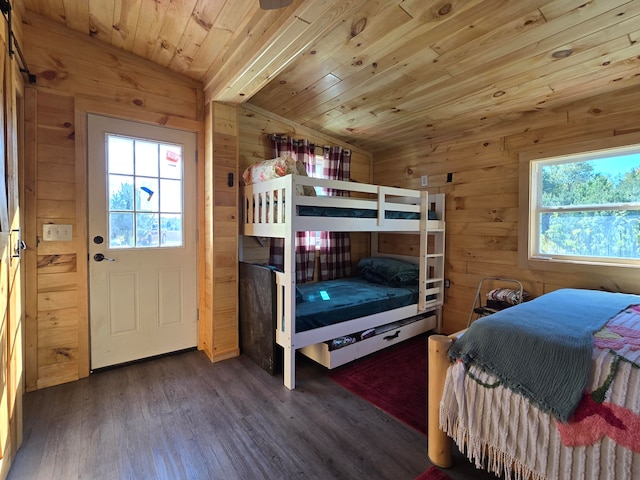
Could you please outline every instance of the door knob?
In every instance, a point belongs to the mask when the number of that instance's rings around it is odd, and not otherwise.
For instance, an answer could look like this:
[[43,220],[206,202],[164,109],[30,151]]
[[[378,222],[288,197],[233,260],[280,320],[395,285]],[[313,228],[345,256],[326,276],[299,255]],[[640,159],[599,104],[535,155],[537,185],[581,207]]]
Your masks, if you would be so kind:
[[104,260],[113,262],[116,259],[106,257],[101,253],[96,253],[93,258],[94,258],[95,261],[100,262]]

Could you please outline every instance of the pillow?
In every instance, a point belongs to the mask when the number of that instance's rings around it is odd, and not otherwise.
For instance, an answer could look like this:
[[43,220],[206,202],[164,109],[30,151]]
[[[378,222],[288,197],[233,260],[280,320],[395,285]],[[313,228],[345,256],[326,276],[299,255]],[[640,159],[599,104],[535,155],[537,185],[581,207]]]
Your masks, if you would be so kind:
[[247,185],[264,181],[294,173],[297,173],[296,162],[290,157],[279,157],[273,159],[257,162],[247,167],[242,176],[244,181]]
[[419,269],[418,265],[405,261],[388,257],[367,257],[362,259],[357,263],[362,277],[366,280],[371,282],[393,286],[414,285],[418,283],[419,273]]
[[[261,182],[291,174],[295,174],[303,176],[308,176],[304,165],[300,160],[294,161],[290,156],[286,156],[257,162],[247,167],[242,174],[243,181],[247,185]],[[296,185],[296,191],[297,195],[312,196],[317,196],[314,187],[308,186]]]

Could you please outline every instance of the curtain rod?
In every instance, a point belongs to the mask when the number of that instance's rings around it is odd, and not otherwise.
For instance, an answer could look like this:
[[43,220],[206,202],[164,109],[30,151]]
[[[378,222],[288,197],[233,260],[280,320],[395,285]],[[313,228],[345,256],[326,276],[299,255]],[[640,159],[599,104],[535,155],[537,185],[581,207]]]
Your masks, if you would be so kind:
[[[268,139],[274,141],[279,141],[288,138],[289,136],[285,134],[273,134],[271,133],[266,135]],[[309,143],[314,149],[319,148],[323,150],[323,151],[331,148],[332,147],[327,145],[323,146],[314,144],[315,143]],[[292,138],[293,145],[297,145],[300,141]],[[350,153],[351,151],[350,149],[346,149],[342,148],[345,153]]]

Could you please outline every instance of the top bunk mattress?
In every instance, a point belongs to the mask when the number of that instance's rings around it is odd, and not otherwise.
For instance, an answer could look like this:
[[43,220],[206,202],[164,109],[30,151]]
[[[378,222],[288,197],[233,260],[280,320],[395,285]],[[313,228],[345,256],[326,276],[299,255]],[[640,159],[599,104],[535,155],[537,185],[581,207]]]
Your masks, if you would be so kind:
[[[323,207],[317,206],[297,205],[297,215],[304,216],[338,217],[355,218],[377,218],[378,213],[376,210],[368,209],[349,208],[337,207]],[[420,213],[414,212],[408,212],[389,210],[384,211],[386,219],[420,219]],[[432,211],[428,211],[428,220],[438,220],[437,212]]]
[[344,278],[342,279],[298,285],[299,299],[296,303],[296,332],[301,332],[354,319],[418,303],[418,286],[414,285],[399,287],[393,287],[372,283],[360,278]]

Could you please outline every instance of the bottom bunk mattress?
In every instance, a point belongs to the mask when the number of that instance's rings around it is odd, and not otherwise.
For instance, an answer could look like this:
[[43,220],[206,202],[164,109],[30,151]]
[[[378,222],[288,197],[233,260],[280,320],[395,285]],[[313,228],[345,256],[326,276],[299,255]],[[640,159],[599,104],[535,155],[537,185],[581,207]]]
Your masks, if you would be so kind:
[[296,332],[301,332],[354,319],[418,303],[418,285],[413,285],[394,287],[369,282],[361,278],[344,278],[342,279],[298,285],[297,289],[296,314]]

